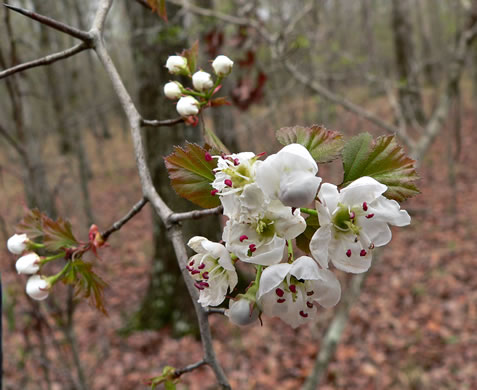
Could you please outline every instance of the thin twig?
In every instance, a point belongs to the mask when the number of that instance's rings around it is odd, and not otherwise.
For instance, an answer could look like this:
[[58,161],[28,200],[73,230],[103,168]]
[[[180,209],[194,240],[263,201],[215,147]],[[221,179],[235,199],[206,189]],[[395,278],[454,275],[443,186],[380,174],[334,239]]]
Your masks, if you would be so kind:
[[7,69],[0,72],[0,79],[21,71],[32,68],[51,64],[55,62],[72,56],[91,47],[87,44],[83,42],[68,49],[52,54],[46,56],[35,60],[20,64]]
[[223,206],[219,206],[211,209],[198,210],[188,211],[190,212],[175,213],[171,214],[168,220],[169,223],[176,223],[184,220],[195,219],[199,219],[208,216],[213,215],[217,215],[221,214],[223,210]]
[[83,31],[60,22],[32,11],[31,11],[18,7],[7,4],[4,4],[4,6],[14,11],[24,15],[39,22],[52,28],[67,34],[83,41],[87,43],[91,42],[92,38],[91,34],[89,32]]
[[113,223],[113,225],[101,234],[102,238],[106,241],[111,234],[119,230],[125,224],[137,214],[140,212],[143,207],[147,204],[148,200],[143,197],[140,201],[136,203],[126,215],[117,221]]
[[208,363],[207,362],[204,358],[203,360],[197,362],[189,365],[183,368],[175,370],[174,375],[175,377],[179,377],[185,373],[190,372]]
[[224,315],[226,309],[222,308],[209,307],[205,309],[208,315],[209,314],[220,314]]
[[151,120],[141,119],[141,125],[143,126],[156,127],[162,127],[173,126],[184,121],[183,117],[178,117],[178,118],[166,120]]

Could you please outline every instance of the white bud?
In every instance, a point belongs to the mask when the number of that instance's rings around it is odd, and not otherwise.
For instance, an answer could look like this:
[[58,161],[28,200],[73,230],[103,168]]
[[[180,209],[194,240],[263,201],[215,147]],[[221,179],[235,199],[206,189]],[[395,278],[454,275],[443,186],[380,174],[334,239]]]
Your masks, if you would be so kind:
[[28,238],[26,234],[15,234],[9,238],[7,242],[7,247],[9,251],[13,254],[15,254],[19,255],[20,254],[26,249]]
[[230,321],[237,325],[243,326],[251,324],[257,320],[259,312],[255,307],[251,311],[251,305],[254,303],[244,298],[235,301],[231,299],[229,303],[229,309],[224,313],[229,317]]
[[175,100],[179,99],[181,96],[181,89],[179,83],[175,82],[169,82],[165,84],[164,89],[164,93],[166,97],[170,99]]
[[42,276],[38,275],[32,275],[28,280],[26,286],[26,293],[32,298],[36,300],[43,300],[47,298],[49,294],[49,290],[51,286],[49,284]]
[[199,102],[194,98],[190,96],[184,96],[186,97],[181,97],[178,102],[176,108],[178,113],[183,117],[198,114],[199,110]]
[[169,56],[165,65],[169,72],[173,74],[179,74],[188,73],[187,63],[187,59],[185,57],[179,56]]
[[214,70],[217,75],[223,77],[228,75],[231,71],[234,63],[231,59],[226,56],[222,55],[220,55],[213,61],[212,66]]
[[34,274],[39,271],[40,265],[40,256],[33,252],[31,252],[19,258],[16,263],[16,269],[19,274]]
[[192,75],[192,82],[195,89],[202,92],[203,91],[210,89],[213,85],[213,81],[210,74],[206,72],[202,71],[198,71]]

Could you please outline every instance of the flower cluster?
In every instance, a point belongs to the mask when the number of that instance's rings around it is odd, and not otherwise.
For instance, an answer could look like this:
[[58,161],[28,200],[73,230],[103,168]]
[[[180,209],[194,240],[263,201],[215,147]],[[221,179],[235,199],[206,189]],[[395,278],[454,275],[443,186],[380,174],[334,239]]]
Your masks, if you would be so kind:
[[31,275],[28,280],[26,286],[26,293],[32,298],[36,300],[43,300],[47,298],[51,287],[51,282],[47,279],[37,274],[40,269],[40,266],[50,259],[40,257],[37,253],[33,251],[37,246],[33,241],[29,240],[26,234],[15,234],[7,240],[7,249],[13,254],[18,255],[22,255],[16,262],[16,269],[19,274],[24,274]]
[[[337,268],[346,272],[359,273],[367,271],[371,264],[373,248],[388,244],[391,238],[391,231],[388,225],[403,226],[410,223],[408,212],[401,210],[398,203],[383,196],[388,187],[365,175],[340,190],[333,184],[325,183],[317,176],[318,166],[306,148],[299,144],[289,144],[276,153],[261,161],[261,156],[248,152],[217,156],[205,155],[206,160],[217,159],[211,195],[220,197],[224,215],[228,217],[222,236],[223,244],[211,242],[203,237],[193,237],[188,244],[197,254],[190,259],[187,268],[199,292],[199,301],[204,307],[220,305],[237,285],[237,262],[255,266],[256,278],[244,293],[231,298],[226,314],[235,324],[244,325],[254,322],[261,313],[271,317],[278,317],[294,328],[316,317],[318,305],[328,308],[337,304],[341,295],[340,282],[329,268],[329,261]],[[307,224],[301,212],[318,217],[320,226],[312,236],[309,247],[311,255],[294,258],[292,241],[305,231]],[[316,203],[316,209],[304,208]]]
[[213,80],[212,75],[202,70],[192,73],[189,66],[186,56],[170,56],[165,65],[171,74],[189,76],[192,81],[193,89],[189,88],[185,88],[182,84],[176,81],[171,81],[164,85],[164,93],[166,97],[172,100],[178,100],[176,108],[178,113],[185,118],[197,115],[203,106],[209,104],[211,97],[218,91],[222,79],[227,76],[231,72],[234,62],[224,55],[219,55],[212,63],[212,67],[216,76],[216,81]]

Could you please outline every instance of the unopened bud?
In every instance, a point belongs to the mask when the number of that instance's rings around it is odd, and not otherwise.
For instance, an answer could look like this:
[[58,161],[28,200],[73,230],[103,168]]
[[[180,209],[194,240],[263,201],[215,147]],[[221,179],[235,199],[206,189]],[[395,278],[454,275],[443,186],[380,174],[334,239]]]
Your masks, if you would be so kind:
[[230,321],[237,325],[243,326],[251,324],[257,320],[259,313],[258,309],[255,307],[254,303],[244,298],[235,301],[231,299],[229,303],[229,309],[224,313],[229,317]]
[[226,56],[222,55],[220,55],[213,61],[212,66],[216,74],[217,75],[222,77],[226,76],[231,73],[232,68],[234,63],[231,59]]
[[37,273],[40,267],[40,256],[33,252],[31,252],[19,258],[16,263],[16,269],[19,274],[33,274]]
[[15,234],[9,238],[7,242],[7,247],[9,251],[13,254],[20,255],[26,249],[27,245],[28,238],[26,234]]
[[206,72],[202,71],[197,71],[199,72],[194,73],[192,77],[192,82],[195,89],[201,92],[204,91],[209,90],[213,85],[213,81],[210,74]]
[[26,286],[26,292],[32,299],[39,300],[43,300],[47,298],[49,294],[50,285],[42,276],[38,275],[32,275],[28,280]]
[[169,72],[173,74],[189,74],[189,71],[187,65],[187,60],[185,57],[179,56],[169,56],[165,65]]
[[181,94],[181,89],[179,83],[175,82],[169,82],[165,84],[164,89],[164,93],[167,98],[174,100],[176,100],[180,98],[182,93]]
[[199,102],[194,98],[190,96],[185,96],[180,98],[178,102],[176,107],[177,111],[180,115],[184,117],[193,115],[197,115],[199,112]]

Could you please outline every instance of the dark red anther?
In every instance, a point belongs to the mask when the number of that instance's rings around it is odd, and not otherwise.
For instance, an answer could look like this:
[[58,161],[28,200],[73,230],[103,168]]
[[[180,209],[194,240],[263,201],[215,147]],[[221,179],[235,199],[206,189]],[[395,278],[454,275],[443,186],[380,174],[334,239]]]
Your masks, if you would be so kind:
[[275,291],[277,296],[282,297],[283,297],[284,293],[284,291],[282,289],[278,288]]
[[375,216],[374,215],[373,213],[366,215],[366,218],[369,219]]
[[296,293],[296,286],[292,284],[288,286],[290,287],[289,288],[292,293]]
[[368,210],[368,206],[366,202],[363,202],[363,203],[362,207],[364,211],[367,211]]
[[206,152],[205,155],[205,160],[208,162],[212,161],[212,157],[210,153],[208,152]]
[[367,255],[367,254],[366,250],[362,249],[360,252],[360,256],[363,257]]
[[296,209],[296,207],[292,207],[291,209],[293,215]]
[[194,260],[193,260],[189,262],[189,266],[191,266],[191,268],[194,264]]
[[186,269],[190,272],[194,271],[192,270],[194,269],[188,266],[186,266]]
[[233,159],[234,166],[238,166],[240,163],[239,159],[238,158],[234,158],[236,159]]
[[208,288],[209,286],[210,285],[206,282],[200,282],[200,285],[203,287]]
[[355,219],[355,214],[352,210],[349,215],[351,220]]
[[287,300],[283,298],[279,298],[278,300],[277,298],[277,303],[282,303],[286,301]]
[[314,291],[310,291],[306,293],[308,297],[309,296],[312,296],[314,293]]
[[374,249],[375,245],[372,243],[370,243],[368,247],[369,251],[370,250]]
[[198,269],[202,269],[201,270],[205,268],[206,264],[205,266],[205,263],[201,263],[198,267]]
[[240,241],[241,242],[242,242],[247,239],[248,239],[248,236],[246,235],[241,235],[239,239]]
[[200,274],[200,271],[193,269],[190,271],[192,275],[199,274]]
[[309,309],[313,308],[313,304],[312,303],[307,301],[306,303],[308,308],[311,308]]
[[202,290],[205,288],[203,287],[202,287],[201,283],[196,282],[195,284],[194,282],[194,285],[197,289]]
[[254,244],[250,244],[249,247],[250,252],[252,252],[252,253],[256,251],[256,245]]
[[305,318],[309,317],[308,316],[308,314],[306,313],[303,312],[305,311],[301,311],[299,312],[300,316],[301,316]]
[[232,180],[228,179],[227,178],[224,182],[225,185],[229,187],[232,187]]
[[346,256],[349,257],[351,257],[352,254],[351,249],[348,249],[346,252]]
[[202,275],[203,279],[207,280],[209,278],[208,274],[209,276],[209,272],[204,272]]
[[213,197],[214,196],[218,193],[218,190],[216,189],[214,189],[210,191],[210,193]]

